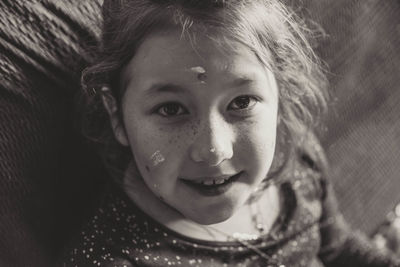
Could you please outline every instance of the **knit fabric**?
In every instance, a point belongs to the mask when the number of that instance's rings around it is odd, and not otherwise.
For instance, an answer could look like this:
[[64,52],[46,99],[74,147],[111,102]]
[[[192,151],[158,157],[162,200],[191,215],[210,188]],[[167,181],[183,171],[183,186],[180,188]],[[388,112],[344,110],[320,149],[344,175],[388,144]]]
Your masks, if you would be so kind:
[[79,195],[79,191],[93,183],[84,178],[95,163],[91,163],[93,155],[88,157],[82,141],[73,128],[72,117],[72,107],[73,95],[79,88],[80,72],[90,56],[87,52],[90,45],[96,45],[99,33],[99,16],[100,4],[96,1],[41,1],[27,0],[21,1],[0,1],[0,175],[0,266],[44,266],[50,255],[67,233],[79,213],[79,209],[71,209],[79,204],[83,206],[87,201]]
[[340,207],[350,224],[371,234],[400,200],[400,152],[400,81],[399,77],[400,69],[400,0],[369,0],[365,1],[353,0],[307,0],[294,2],[301,3],[308,8],[304,14],[313,18],[325,31],[326,35],[318,45],[317,51],[329,67],[330,92],[333,97],[327,123],[327,131],[320,136],[332,168],[332,182],[339,197]]

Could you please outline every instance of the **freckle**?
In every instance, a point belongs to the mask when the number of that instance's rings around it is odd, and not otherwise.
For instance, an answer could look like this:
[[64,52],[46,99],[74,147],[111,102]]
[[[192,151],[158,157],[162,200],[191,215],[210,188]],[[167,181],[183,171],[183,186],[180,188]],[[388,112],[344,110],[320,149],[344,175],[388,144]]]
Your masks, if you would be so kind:
[[177,137],[172,138],[168,141],[170,141],[170,144],[176,144],[180,138],[180,136],[175,136]]
[[146,164],[145,168],[149,173],[150,170],[149,166],[147,166]]
[[198,134],[197,133],[197,127],[196,126],[192,124],[190,127],[191,127],[192,133],[194,135]]

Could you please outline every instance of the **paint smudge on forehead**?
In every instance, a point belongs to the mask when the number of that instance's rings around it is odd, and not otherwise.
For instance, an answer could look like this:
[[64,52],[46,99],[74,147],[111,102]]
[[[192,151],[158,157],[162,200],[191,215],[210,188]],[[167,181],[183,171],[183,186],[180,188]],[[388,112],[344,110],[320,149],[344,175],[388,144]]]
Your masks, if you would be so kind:
[[158,149],[156,152],[154,152],[150,158],[152,160],[153,164],[153,166],[156,166],[165,161],[165,158],[164,157]]
[[206,78],[207,80],[206,70],[204,68],[200,66],[198,66],[190,68],[191,71],[197,74],[197,78],[201,83],[205,83]]
[[206,72],[204,68],[200,66],[198,66],[190,68],[191,71],[199,74],[204,74]]

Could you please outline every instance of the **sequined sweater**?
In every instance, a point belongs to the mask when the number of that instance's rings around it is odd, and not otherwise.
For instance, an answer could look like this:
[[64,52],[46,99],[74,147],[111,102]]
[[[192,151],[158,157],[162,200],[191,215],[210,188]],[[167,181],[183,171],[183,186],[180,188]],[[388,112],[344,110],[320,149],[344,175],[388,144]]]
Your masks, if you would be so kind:
[[283,211],[279,217],[276,225],[269,234],[252,241],[247,241],[245,245],[237,241],[218,242],[200,240],[184,236],[165,227],[147,215],[134,204],[123,191],[116,186],[111,186],[105,194],[98,209],[77,237],[71,243],[63,257],[63,266],[116,266],[120,267],[143,266],[264,266],[295,267],[300,266],[315,267],[330,266],[389,267],[400,266],[400,261],[386,252],[377,250],[362,233],[351,230],[339,212],[332,188],[322,172],[306,154],[297,153],[293,160],[290,175],[282,178],[278,184],[283,201]]

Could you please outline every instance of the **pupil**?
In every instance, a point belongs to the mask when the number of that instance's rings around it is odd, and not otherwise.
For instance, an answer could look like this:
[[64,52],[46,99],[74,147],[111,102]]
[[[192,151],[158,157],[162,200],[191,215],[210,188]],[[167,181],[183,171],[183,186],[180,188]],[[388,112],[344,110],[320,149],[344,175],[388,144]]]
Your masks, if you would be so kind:
[[171,115],[177,114],[179,107],[177,105],[173,104],[167,104],[167,105],[163,107],[165,108],[163,108],[165,113]]
[[236,102],[237,106],[241,109],[247,108],[250,102],[250,99],[247,97],[241,97],[237,99]]

